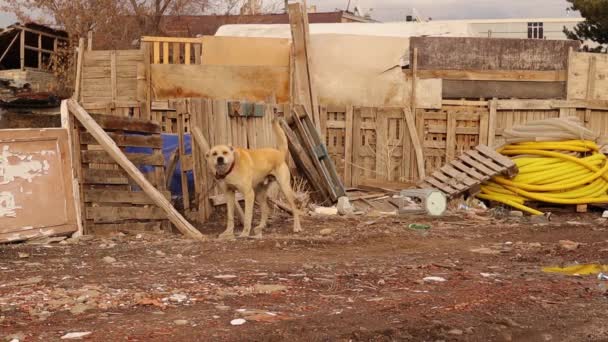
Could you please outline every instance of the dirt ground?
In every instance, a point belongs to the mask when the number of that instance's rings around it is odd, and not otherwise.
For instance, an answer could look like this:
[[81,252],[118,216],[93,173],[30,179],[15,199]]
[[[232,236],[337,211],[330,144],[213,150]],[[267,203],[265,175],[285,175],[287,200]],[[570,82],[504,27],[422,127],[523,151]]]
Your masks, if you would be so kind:
[[[95,341],[508,341],[608,341],[608,300],[605,282],[594,276],[569,276],[543,273],[540,267],[578,263],[608,263],[608,224],[596,214],[555,216],[550,223],[532,224],[528,218],[504,218],[459,214],[432,220],[421,217],[303,218],[304,234],[293,236],[289,217],[275,218],[263,240],[193,242],[168,233],[131,233],[102,237],[71,239],[58,243],[0,245],[0,340],[54,341],[71,332],[91,332],[82,340]],[[433,227],[427,231],[408,229],[409,223],[428,223]],[[205,233],[220,233],[223,224],[219,222],[205,227]],[[559,240],[570,240],[581,244],[571,251],[563,247]],[[231,325],[239,318],[245,319],[242,325]]]

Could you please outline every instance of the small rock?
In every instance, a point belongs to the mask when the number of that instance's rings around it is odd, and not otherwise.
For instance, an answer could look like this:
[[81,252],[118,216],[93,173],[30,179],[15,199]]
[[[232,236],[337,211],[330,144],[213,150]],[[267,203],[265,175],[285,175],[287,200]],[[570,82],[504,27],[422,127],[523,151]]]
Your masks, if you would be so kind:
[[117,261],[116,260],[116,259],[110,256],[107,256],[103,258],[103,261],[107,263],[111,264]]
[[61,337],[61,339],[80,339],[91,334],[91,332],[71,332],[73,333],[68,333]]
[[454,335],[458,336],[463,335],[464,332],[462,330],[458,329],[452,329],[448,331],[448,334],[453,335]]
[[167,255],[163,252],[164,251],[158,250],[154,253],[157,255],[163,257]]
[[561,240],[560,239],[559,244],[563,249],[571,251],[576,250],[580,245],[580,243],[569,240]]
[[333,229],[329,228],[325,228],[327,229],[323,229],[319,231],[319,234],[322,236],[327,236],[332,234],[333,233]]
[[228,306],[222,305],[218,305],[214,307],[216,308],[216,309],[221,311],[225,311],[230,310],[230,307]]
[[175,302],[180,303],[187,300],[188,298],[188,296],[184,294],[174,294],[167,298],[171,301]]
[[386,283],[384,279],[379,279],[381,280],[378,280],[377,284],[380,285],[385,285],[385,283]]
[[423,280],[425,282],[446,282],[447,280],[445,278],[441,277],[434,276],[424,277]]
[[6,336],[6,340],[9,341],[13,342],[14,341],[18,341],[16,342],[23,341],[25,338],[25,334],[22,332],[19,332]]
[[173,322],[177,325],[186,325],[190,322],[187,320],[179,319],[181,320],[176,320]]
[[31,255],[30,254],[22,252],[18,252],[18,257],[21,258],[27,258]]
[[88,310],[92,309],[92,307],[88,305],[80,303],[78,304],[76,304],[70,311],[72,314],[77,315],[81,314]]
[[541,335],[544,341],[551,341],[553,338],[551,334],[545,333]]
[[509,216],[516,217],[523,217],[523,215],[524,215],[522,211],[518,211],[514,210],[509,212]]
[[534,215],[530,217],[530,222],[533,224],[542,224],[549,223],[549,217],[544,215]]
[[136,237],[136,239],[142,239],[142,234],[137,234]]
[[286,290],[287,288],[286,286],[282,285],[262,284],[257,284],[252,288],[254,288],[254,292],[262,294],[269,294]]
[[213,277],[216,279],[218,279],[225,280],[237,278],[237,276],[235,275],[225,274],[227,275],[217,275]]
[[350,202],[348,197],[344,196],[338,199],[337,208],[336,208],[339,214],[342,215],[349,215],[353,213],[354,213],[355,209]]
[[161,311],[155,311],[153,312],[152,313],[152,314],[159,315],[165,315],[165,313]]
[[491,249],[492,248],[481,247],[483,248],[470,249],[471,252],[476,253],[488,255],[497,255],[501,253],[499,250]]
[[230,324],[234,326],[238,326],[242,325],[246,323],[246,320],[241,318],[237,319],[235,319],[231,320]]
[[338,209],[335,207],[317,207],[314,209],[314,213],[317,214],[322,215],[333,216],[338,214]]
[[465,329],[465,332],[468,334],[472,334],[474,333],[474,329],[473,327],[469,327]]

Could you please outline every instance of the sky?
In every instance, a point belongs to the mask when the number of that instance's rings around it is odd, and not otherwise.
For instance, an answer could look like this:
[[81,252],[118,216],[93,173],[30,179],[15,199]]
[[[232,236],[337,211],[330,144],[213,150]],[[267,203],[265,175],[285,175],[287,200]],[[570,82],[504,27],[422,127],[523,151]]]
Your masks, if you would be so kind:
[[[357,4],[363,8],[372,8],[371,14],[373,18],[384,21],[401,20],[414,8],[424,17],[430,17],[436,20],[443,19],[481,19],[547,17],[577,17],[577,13],[567,13],[568,4],[566,0],[350,0],[351,9]],[[349,0],[307,0],[308,4],[317,5],[318,10],[324,10],[345,9]]]
[[[421,16],[430,17],[436,20],[443,19],[481,19],[547,17],[576,17],[577,13],[567,13],[568,3],[564,0],[350,0],[351,10],[356,4],[365,9],[371,9],[372,18],[383,21],[396,21],[403,20],[406,15],[410,13],[412,8],[416,9]],[[337,9],[345,9],[349,0],[307,0],[308,5],[316,5],[319,11],[331,11]],[[0,12],[0,27],[4,27],[17,21],[12,15]]]

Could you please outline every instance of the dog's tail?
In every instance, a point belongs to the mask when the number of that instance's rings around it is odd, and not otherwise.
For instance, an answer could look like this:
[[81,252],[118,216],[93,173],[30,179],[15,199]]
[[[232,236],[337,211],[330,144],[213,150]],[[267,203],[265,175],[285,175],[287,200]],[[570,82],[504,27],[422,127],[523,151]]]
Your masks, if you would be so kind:
[[273,129],[276,137],[278,146],[278,150],[286,157],[288,153],[288,141],[285,133],[281,126],[280,121],[279,123],[280,118],[274,118],[272,122]]

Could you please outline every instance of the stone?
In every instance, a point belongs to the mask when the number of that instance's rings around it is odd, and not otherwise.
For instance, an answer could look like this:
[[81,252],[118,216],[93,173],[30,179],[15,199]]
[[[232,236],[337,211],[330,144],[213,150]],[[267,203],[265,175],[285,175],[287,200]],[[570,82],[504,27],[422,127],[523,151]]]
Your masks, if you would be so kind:
[[88,305],[80,303],[78,304],[77,304],[69,310],[72,314],[77,315],[81,314],[87,311],[88,310],[92,309],[92,307]]
[[164,251],[159,250],[158,250],[154,253],[158,256],[159,256],[163,257],[167,255],[163,252]]
[[230,310],[230,307],[228,306],[222,305],[218,305],[214,307],[216,308],[216,309],[221,311],[225,311]]
[[18,257],[21,258],[27,258],[31,255],[29,253],[19,252],[18,253]]
[[453,335],[454,335],[458,336],[463,335],[464,332],[462,330],[458,329],[452,329],[448,331],[448,334]]
[[188,296],[184,294],[173,294],[168,298],[170,301],[180,303],[187,300],[188,298]]
[[255,284],[253,288],[255,293],[264,294],[269,294],[282,291],[287,290],[287,287],[283,285],[263,284]]
[[111,264],[117,261],[116,260],[116,259],[110,256],[107,256],[102,259],[102,260],[107,263]]
[[338,214],[343,215],[349,215],[354,213],[355,209],[350,202],[348,197],[344,196],[339,198],[338,199],[337,208]]
[[338,209],[334,207],[317,207],[314,209],[314,213],[320,215],[333,216],[338,214]]
[[333,229],[329,228],[326,228],[321,230],[320,229],[319,234],[322,236],[327,236],[332,234],[333,233]]
[[179,326],[186,325],[190,322],[187,320],[179,319],[181,320],[176,320],[173,322],[177,325],[181,325]]
[[566,250],[571,251],[576,250],[580,245],[580,243],[569,240],[560,240],[559,243],[560,247]]
[[234,326],[238,326],[242,325],[246,323],[246,320],[241,318],[237,319],[235,319],[231,320],[230,324]]
[[61,339],[80,339],[91,334],[91,332],[70,332],[72,333],[68,333],[61,337]]
[[423,280],[425,282],[446,282],[447,280],[445,278],[441,277],[434,276],[424,277]]
[[514,217],[523,217],[523,215],[524,215],[522,211],[521,211],[514,210],[509,212],[509,216]]

